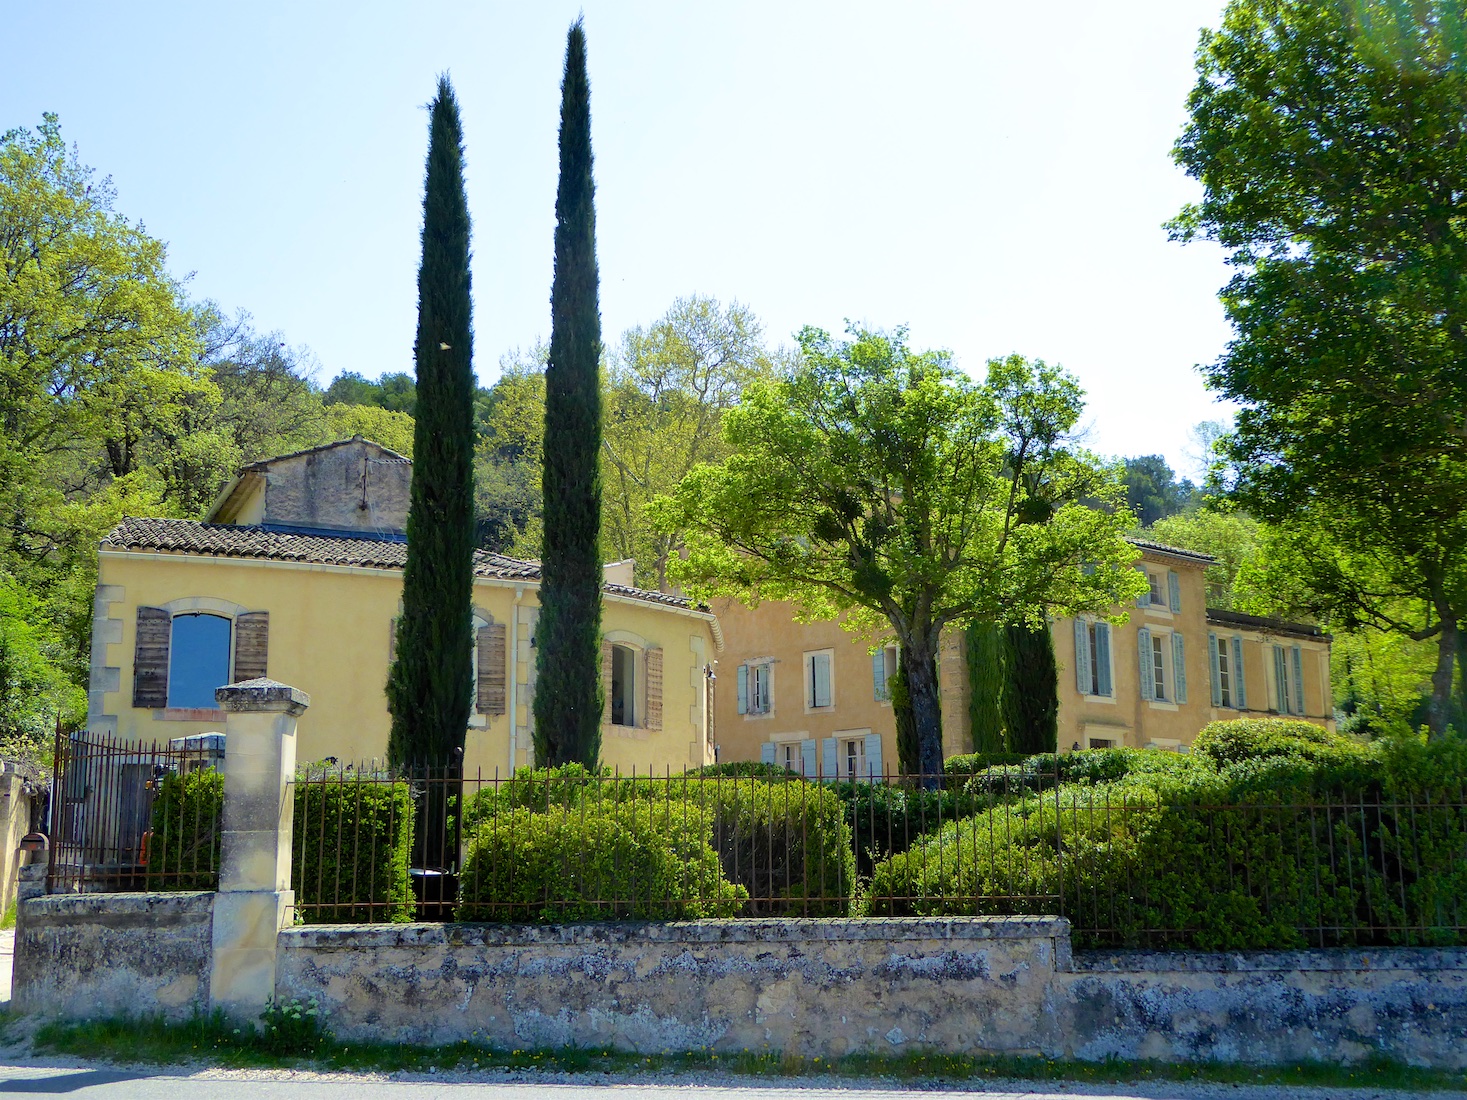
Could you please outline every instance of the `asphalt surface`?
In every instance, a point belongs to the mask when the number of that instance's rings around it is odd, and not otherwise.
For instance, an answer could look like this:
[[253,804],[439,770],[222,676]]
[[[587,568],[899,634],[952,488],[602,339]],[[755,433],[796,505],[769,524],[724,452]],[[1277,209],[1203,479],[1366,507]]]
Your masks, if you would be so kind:
[[[909,1088],[821,1083],[722,1081],[713,1083],[682,1077],[656,1082],[436,1079],[431,1075],[382,1077],[308,1073],[206,1070],[194,1073],[92,1067],[0,1064],[0,1096],[67,1096],[116,1100],[434,1100],[786,1100],[949,1100],[957,1092],[977,1093],[1000,1100],[1072,1100],[1081,1096],[1119,1100],[1400,1100],[1416,1094],[1375,1089],[1258,1088],[1209,1084],[1082,1085],[997,1083],[959,1089]],[[1438,1092],[1421,1095],[1441,1100],[1462,1100],[1467,1094]]]

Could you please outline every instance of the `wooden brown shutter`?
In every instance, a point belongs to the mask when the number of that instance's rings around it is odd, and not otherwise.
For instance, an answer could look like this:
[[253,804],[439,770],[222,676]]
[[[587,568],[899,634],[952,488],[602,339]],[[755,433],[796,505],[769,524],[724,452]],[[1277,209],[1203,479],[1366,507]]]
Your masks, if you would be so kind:
[[613,648],[610,642],[603,640],[601,646],[603,702],[602,725],[609,725],[611,721],[611,702],[613,658],[612,652]]
[[168,673],[172,615],[166,609],[140,606],[137,610],[134,667],[133,707],[142,708],[165,708],[167,704]]
[[234,654],[233,683],[266,677],[268,668],[269,612],[243,612],[234,619]]
[[649,647],[645,652],[646,674],[646,727],[650,730],[661,730],[663,723],[663,650],[659,647]]
[[506,699],[506,628],[504,624],[490,623],[477,631],[477,662],[476,711],[488,715],[502,715],[507,712]]

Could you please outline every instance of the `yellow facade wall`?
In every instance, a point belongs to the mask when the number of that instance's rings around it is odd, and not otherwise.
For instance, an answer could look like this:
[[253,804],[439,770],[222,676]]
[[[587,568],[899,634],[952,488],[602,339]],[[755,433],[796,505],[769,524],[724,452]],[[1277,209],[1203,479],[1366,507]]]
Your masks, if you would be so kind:
[[[312,703],[298,724],[298,759],[306,762],[334,756],[343,763],[381,759],[385,753],[390,722],[384,691],[390,658],[390,624],[400,608],[401,571],[103,549],[99,561],[98,627],[94,632],[92,715],[123,738],[152,741],[223,729],[218,715],[133,708],[131,704],[137,607],[205,599],[225,610],[270,612],[268,676],[309,693]],[[625,770],[678,772],[710,761],[705,666],[717,657],[712,617],[608,594],[602,623],[607,636],[637,647],[660,646],[664,652],[662,729],[603,727],[602,763]],[[499,623],[518,625],[507,648],[514,679],[515,755],[510,758],[510,716],[475,716],[466,740],[465,773],[491,776],[532,762],[531,737],[534,652],[530,644],[538,608],[536,584],[479,579],[475,581],[474,608]]]

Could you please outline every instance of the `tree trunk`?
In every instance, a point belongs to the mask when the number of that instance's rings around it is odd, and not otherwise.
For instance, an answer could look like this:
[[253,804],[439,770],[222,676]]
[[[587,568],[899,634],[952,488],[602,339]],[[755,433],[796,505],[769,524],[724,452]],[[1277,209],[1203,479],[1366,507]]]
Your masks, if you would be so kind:
[[1442,615],[1441,630],[1438,636],[1438,660],[1432,675],[1432,696],[1428,718],[1430,740],[1437,740],[1445,736],[1453,724],[1454,710],[1453,675],[1457,662],[1460,639],[1459,625],[1455,616],[1449,612]]
[[943,760],[941,706],[937,669],[937,643],[933,640],[915,638],[915,644],[904,645],[901,654],[902,667],[917,737],[918,759],[923,786],[933,790],[941,781]]

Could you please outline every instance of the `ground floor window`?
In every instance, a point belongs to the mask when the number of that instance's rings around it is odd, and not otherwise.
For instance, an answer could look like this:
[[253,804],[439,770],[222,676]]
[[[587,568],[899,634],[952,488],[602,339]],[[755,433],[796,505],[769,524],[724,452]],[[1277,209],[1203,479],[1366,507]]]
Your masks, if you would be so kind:
[[168,671],[167,706],[172,708],[213,709],[217,706],[215,690],[230,683],[231,620],[222,616],[204,613],[182,613],[172,616]]
[[612,645],[611,701],[610,699],[611,724],[622,726],[635,726],[635,703],[636,652],[628,646]]

